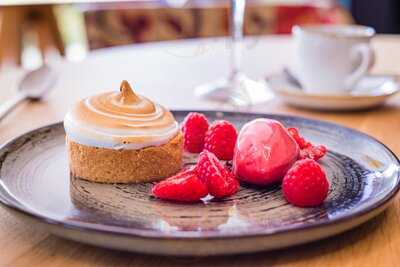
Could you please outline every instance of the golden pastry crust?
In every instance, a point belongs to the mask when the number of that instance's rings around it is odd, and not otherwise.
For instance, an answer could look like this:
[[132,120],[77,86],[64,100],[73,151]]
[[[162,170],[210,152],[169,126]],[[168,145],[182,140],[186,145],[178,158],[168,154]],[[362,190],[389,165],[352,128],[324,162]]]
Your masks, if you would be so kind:
[[167,143],[160,146],[154,146],[136,150],[121,149],[119,150],[87,146],[76,143],[67,138],[67,148],[71,175],[76,177],[95,182],[108,183],[133,183],[157,181],[175,174],[181,169],[182,165],[183,143],[183,135],[179,133]]

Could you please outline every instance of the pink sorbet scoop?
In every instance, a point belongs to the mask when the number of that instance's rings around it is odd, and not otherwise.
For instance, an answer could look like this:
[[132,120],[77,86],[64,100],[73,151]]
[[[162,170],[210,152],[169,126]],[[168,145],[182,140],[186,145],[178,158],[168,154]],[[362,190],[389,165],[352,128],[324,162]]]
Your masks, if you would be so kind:
[[233,161],[233,167],[235,175],[241,180],[250,183],[260,185],[265,185],[280,182],[285,174],[297,159],[299,154],[299,148],[296,142],[289,134],[284,126],[276,120],[259,118],[252,121],[244,125],[239,134],[236,144]]

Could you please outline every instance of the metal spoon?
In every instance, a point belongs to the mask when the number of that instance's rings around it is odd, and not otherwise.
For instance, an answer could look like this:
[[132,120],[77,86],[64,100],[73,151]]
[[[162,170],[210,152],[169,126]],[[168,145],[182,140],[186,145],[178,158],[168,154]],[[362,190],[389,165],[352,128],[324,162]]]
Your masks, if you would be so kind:
[[26,73],[21,81],[18,86],[18,91],[16,95],[12,98],[4,103],[0,107],[0,120],[2,119],[21,103],[26,100],[35,101],[41,100],[53,87],[57,78],[56,72],[46,65],[42,65],[41,67],[35,70]]

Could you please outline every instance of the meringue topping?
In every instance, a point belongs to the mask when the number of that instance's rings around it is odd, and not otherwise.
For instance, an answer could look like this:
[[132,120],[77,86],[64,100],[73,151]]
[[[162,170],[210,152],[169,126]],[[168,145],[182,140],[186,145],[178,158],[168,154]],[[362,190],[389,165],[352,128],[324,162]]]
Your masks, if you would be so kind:
[[179,127],[172,114],[162,106],[134,92],[128,82],[124,80],[121,84],[119,92],[109,92],[100,94],[81,100],[72,107],[67,114],[64,120],[64,124],[68,137],[73,141],[85,145],[100,147],[119,149],[139,149],[144,147],[161,145],[166,143],[178,133]]

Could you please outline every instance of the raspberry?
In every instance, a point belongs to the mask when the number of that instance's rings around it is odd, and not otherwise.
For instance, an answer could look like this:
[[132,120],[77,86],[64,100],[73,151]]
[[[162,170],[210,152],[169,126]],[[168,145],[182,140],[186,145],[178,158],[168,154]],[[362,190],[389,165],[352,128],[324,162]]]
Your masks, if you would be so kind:
[[287,201],[293,205],[301,207],[318,206],[326,199],[329,188],[329,183],[323,170],[317,162],[311,159],[304,159],[296,162],[284,177],[282,185],[283,194]]
[[310,159],[317,160],[321,158],[325,155],[327,151],[326,147],[322,145],[314,146],[311,145],[311,146],[305,148],[300,151],[299,159],[304,159],[308,158]]
[[182,124],[182,130],[184,138],[184,149],[189,152],[194,153],[199,153],[203,150],[204,144],[204,138],[209,126],[208,120],[204,114],[199,113],[191,112],[185,118]]
[[201,181],[197,175],[195,168],[190,168],[179,173],[167,179],[156,184],[152,189],[152,194],[157,197],[161,199],[177,201],[186,202],[196,202],[207,195],[208,191],[206,185]]
[[210,127],[205,136],[205,141],[204,148],[216,155],[218,159],[225,160],[232,160],[233,156],[234,149],[237,137],[237,130],[233,124],[225,120],[220,120],[214,122]]
[[297,128],[289,128],[287,129],[290,135],[291,135],[298,145],[300,149],[302,149],[307,147],[312,144],[310,143],[303,138],[299,133]]
[[239,183],[233,174],[221,164],[217,157],[212,153],[206,150],[205,150],[200,154],[196,169],[199,177],[202,181],[206,183],[209,193],[213,196],[217,198],[221,198],[233,195],[238,191],[239,187]]
[[313,144],[307,141],[301,136],[296,128],[289,128],[287,129],[289,133],[293,138],[301,149],[299,157],[300,159],[304,159],[308,158],[310,159],[317,160],[325,156],[327,149],[325,146],[321,145],[314,146]]

